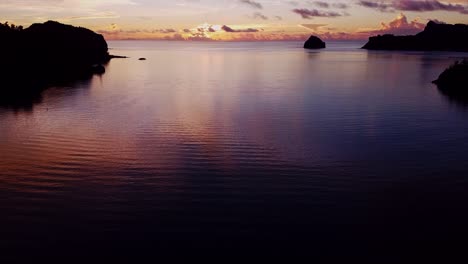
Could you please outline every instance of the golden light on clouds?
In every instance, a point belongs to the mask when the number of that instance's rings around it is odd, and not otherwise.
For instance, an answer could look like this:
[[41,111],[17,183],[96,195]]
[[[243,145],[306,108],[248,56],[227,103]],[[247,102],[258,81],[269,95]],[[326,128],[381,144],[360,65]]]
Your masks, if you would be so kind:
[[356,39],[365,38],[370,34],[380,32],[402,33],[415,32],[431,19],[451,23],[468,23],[468,2],[461,0],[426,1],[420,0],[357,0],[352,2],[336,0],[306,1],[299,1],[280,0],[276,1],[258,0],[247,1],[237,0],[183,0],[167,1],[133,0],[0,0],[0,16],[3,21],[27,26],[33,23],[53,20],[74,25],[87,27],[100,32],[109,39],[149,39],[210,41],[215,40],[229,41],[242,40],[260,41],[271,40],[290,40],[303,39],[312,34],[317,34],[326,39]]

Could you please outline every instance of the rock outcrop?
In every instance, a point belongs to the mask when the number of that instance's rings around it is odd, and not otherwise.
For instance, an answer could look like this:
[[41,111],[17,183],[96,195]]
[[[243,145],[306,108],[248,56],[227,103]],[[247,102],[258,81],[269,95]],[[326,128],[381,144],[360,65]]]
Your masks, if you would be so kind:
[[326,43],[319,38],[315,36],[312,36],[305,42],[304,47],[306,49],[322,49],[326,48]]
[[445,51],[468,52],[468,25],[460,24],[450,25],[452,24],[440,24],[430,21],[424,30],[416,35],[408,36],[381,35],[370,38],[368,43],[362,49],[375,50],[399,50],[422,51]]
[[39,89],[50,84],[90,76],[95,73],[103,73],[103,64],[107,63],[111,58],[108,52],[108,46],[103,36],[87,29],[58,23],[51,20],[42,24],[34,24],[25,29],[7,24],[0,24],[0,55],[2,59],[0,63],[0,69],[2,73],[2,82],[7,84],[0,88],[0,93],[23,93],[27,90]]

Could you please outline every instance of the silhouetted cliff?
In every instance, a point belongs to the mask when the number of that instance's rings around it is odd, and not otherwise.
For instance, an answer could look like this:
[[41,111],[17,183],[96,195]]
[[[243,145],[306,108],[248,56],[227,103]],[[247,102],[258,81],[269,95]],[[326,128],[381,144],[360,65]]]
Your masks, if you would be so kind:
[[430,20],[423,32],[421,32],[413,36],[401,36],[387,35],[371,37],[368,43],[362,48],[372,50],[402,50],[425,51],[449,51],[468,52],[468,25],[458,24],[454,25],[448,24],[439,24]]
[[315,36],[312,36],[305,42],[304,47],[306,49],[321,49],[326,48],[326,44],[319,38]]
[[25,29],[7,24],[0,24],[0,55],[2,59],[0,62],[1,78],[0,82],[5,83],[0,88],[0,93],[23,93],[29,90],[39,89],[46,85],[91,76],[97,69],[102,72],[101,64],[108,62],[110,58],[107,44],[102,35],[97,34],[88,29],[61,24],[57,22],[49,21],[42,24],[34,24]]

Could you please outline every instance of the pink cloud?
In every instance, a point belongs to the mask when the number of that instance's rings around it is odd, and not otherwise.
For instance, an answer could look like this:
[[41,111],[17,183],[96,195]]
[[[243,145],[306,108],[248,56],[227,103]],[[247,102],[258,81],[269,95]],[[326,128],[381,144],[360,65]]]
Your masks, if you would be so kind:
[[425,27],[425,23],[421,23],[416,19],[409,22],[407,18],[404,14],[400,14],[397,18],[387,23],[383,22],[382,21],[381,26],[379,29],[363,31],[361,32],[373,35],[393,34],[396,35],[410,35],[418,33],[422,31]]

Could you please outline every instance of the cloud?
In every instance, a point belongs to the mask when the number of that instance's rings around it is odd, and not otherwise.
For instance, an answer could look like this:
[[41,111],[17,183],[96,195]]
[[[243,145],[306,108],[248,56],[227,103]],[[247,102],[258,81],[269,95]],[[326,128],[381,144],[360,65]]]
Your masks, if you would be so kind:
[[380,29],[368,30],[364,30],[360,32],[365,33],[372,35],[382,35],[386,34],[403,35],[412,35],[421,32],[425,28],[425,24],[420,22],[416,19],[409,22],[407,18],[404,14],[400,14],[397,18],[387,23],[382,22]]
[[246,4],[254,8],[259,9],[263,9],[263,7],[261,3],[256,2],[252,0],[240,0],[238,1],[244,4]]
[[310,30],[315,31],[323,27],[327,26],[327,24],[302,24],[299,26],[301,26],[305,28],[310,29]]
[[348,9],[349,7],[349,5],[344,3],[335,3],[331,5],[334,7],[340,9]]
[[240,33],[255,32],[259,32],[259,30],[257,29],[252,28],[242,29],[233,29],[230,27],[226,25],[224,25],[220,28],[226,32],[231,33]]
[[313,4],[319,7],[324,8],[329,8],[330,6],[330,4],[326,2],[320,1],[317,1],[313,2]]
[[0,3],[0,7],[5,8],[14,8],[18,10],[41,11],[45,11],[48,9],[55,10],[53,11],[75,9],[74,11],[81,10],[92,10],[101,7],[114,6],[118,5],[123,6],[129,5],[131,6],[138,5],[135,1],[131,0],[78,0],[39,0],[2,0]]
[[361,0],[357,3],[364,7],[375,9],[381,12],[411,11],[412,12],[423,12],[440,11],[457,12],[463,14],[468,14],[468,5],[456,4],[450,3],[446,3],[434,0],[419,0],[415,1],[411,0],[395,0],[390,2]]
[[389,4],[381,2],[365,1],[359,1],[359,3],[358,4],[364,7],[375,9],[381,12],[393,12],[392,6]]
[[204,35],[203,35],[194,34],[190,36],[185,40],[194,41],[212,41],[214,40]]
[[408,19],[404,14],[401,14],[389,22],[381,22],[380,27],[374,28],[363,29],[359,29],[354,32],[336,32],[334,29],[326,27],[328,25],[322,24],[303,24],[299,26],[304,27],[314,31],[314,34],[325,40],[363,40],[375,35],[393,34],[396,35],[412,35],[421,32],[424,28],[426,24],[422,23],[417,19],[410,21]]
[[207,24],[209,23],[205,23],[203,24],[199,25],[195,28],[193,29],[185,29],[181,30],[181,32],[190,34],[186,36],[185,40],[196,41],[211,41],[215,40],[212,37],[212,33],[216,33],[217,31],[221,30],[221,26],[217,25]]
[[[206,23],[205,23],[198,26],[195,31],[199,33],[210,33],[215,32],[217,31],[213,28],[215,27],[214,25]],[[218,27],[219,30],[219,26],[215,26],[217,27]]]
[[349,8],[349,5],[344,3],[330,3],[323,1],[318,1],[310,2],[311,1],[307,2],[321,8],[330,8],[345,9]]
[[175,33],[177,32],[177,30],[170,28],[168,29],[156,29],[151,32],[156,33],[160,33],[164,34]]
[[268,20],[269,18],[261,13],[259,12],[255,12],[252,16],[253,19],[257,19]]
[[0,0],[0,16],[9,20],[22,21],[23,24],[31,24],[37,22],[43,22],[49,20],[53,20],[65,23],[71,23],[78,20],[81,22],[74,22],[81,24],[90,24],[86,20],[106,19],[121,18],[119,10],[125,7],[139,7],[139,4],[131,0],[43,0]]
[[422,12],[429,11],[439,11],[437,10],[446,11],[451,11],[463,13],[468,15],[468,6],[465,6],[458,4],[443,3],[438,1],[414,1],[404,0],[395,2],[395,7],[397,10],[410,11]]
[[339,13],[332,11],[322,11],[315,9],[293,9],[292,11],[297,14],[299,14],[302,18],[307,19],[311,19],[314,17],[339,17],[343,15]]
[[181,41],[186,39],[180,34],[175,34],[171,36],[167,36],[166,35],[165,40],[168,40]]
[[325,23],[307,23],[296,25],[303,29],[286,29],[282,27],[266,27],[262,29],[257,25],[224,25],[204,23],[190,29],[188,28],[134,29],[121,29],[117,24],[111,24],[104,30],[98,32],[104,34],[107,39],[141,39],[164,40],[207,41],[260,41],[305,40],[310,36],[311,32],[316,35],[325,40],[364,40],[373,35],[393,34],[398,35],[411,35],[419,32],[423,30],[425,26],[425,20],[420,22],[417,18],[412,20],[401,14],[389,21],[382,22],[375,27],[365,28],[359,28],[348,32],[344,32]]
[[76,20],[98,19],[104,19],[115,18],[119,18],[120,16],[113,12],[106,11],[108,12],[97,12],[87,15],[77,16],[73,16],[61,18],[55,18],[55,20],[65,21]]

